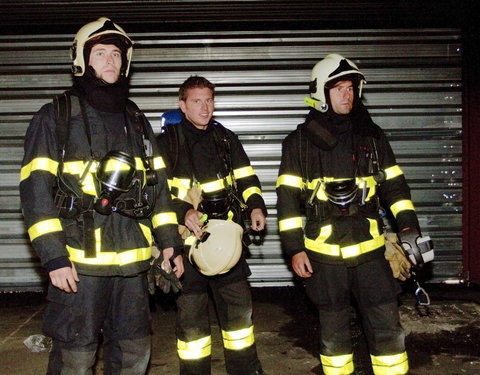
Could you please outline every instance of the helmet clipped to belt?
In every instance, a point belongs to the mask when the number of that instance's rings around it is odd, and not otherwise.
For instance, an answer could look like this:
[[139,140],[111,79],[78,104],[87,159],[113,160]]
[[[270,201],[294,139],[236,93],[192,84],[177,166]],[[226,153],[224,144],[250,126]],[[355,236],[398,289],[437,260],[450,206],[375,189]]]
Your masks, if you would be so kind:
[[212,276],[225,273],[235,266],[239,260],[242,253],[242,242],[243,228],[238,224],[230,221],[211,219],[203,228],[203,236],[193,244],[189,253],[189,261],[203,274],[207,276]]

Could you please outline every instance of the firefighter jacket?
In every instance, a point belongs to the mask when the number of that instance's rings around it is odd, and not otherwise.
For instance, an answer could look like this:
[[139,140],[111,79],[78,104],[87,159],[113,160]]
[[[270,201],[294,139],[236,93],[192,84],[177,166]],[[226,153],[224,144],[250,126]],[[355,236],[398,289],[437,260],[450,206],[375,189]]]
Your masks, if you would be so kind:
[[[329,112],[324,113],[314,110],[310,111],[304,123],[286,137],[282,145],[282,157],[277,184],[279,233],[284,251],[290,256],[305,250],[310,259],[323,263],[353,266],[379,255],[384,247],[383,222],[379,212],[380,205],[391,212],[395,218],[399,230],[409,227],[418,228],[418,222],[411,199],[409,189],[402,171],[397,164],[391,148],[382,130],[372,121],[368,112],[361,102],[358,102],[350,115],[339,115]],[[358,189],[352,202],[343,207],[332,202],[327,195],[328,183],[352,180]],[[304,227],[302,221],[303,214],[306,218]]]
[[[46,104],[34,115],[26,134],[20,180],[20,193],[23,213],[31,242],[45,267],[49,270],[49,265],[60,259],[68,257],[79,273],[102,276],[133,275],[148,269],[151,256],[151,247],[154,235],[160,248],[183,245],[178,235],[176,215],[173,211],[162,158],[158,155],[153,156],[153,168],[158,178],[158,185],[146,186],[145,168],[142,158],[143,136],[142,127],[124,112],[116,113],[102,112],[91,107],[85,100],[72,98],[71,115],[64,155],[62,163],[56,131],[54,104]],[[95,170],[106,153],[113,150],[126,152],[135,158],[135,181],[142,194],[154,199],[153,212],[147,217],[139,219],[124,216],[117,212],[107,215],[98,214],[90,205],[99,196],[101,188],[95,177]],[[72,217],[61,217],[54,201],[54,189],[57,185],[72,198],[78,213]],[[93,216],[93,255],[87,256],[84,238],[88,231],[82,212],[90,212]],[[139,192],[133,188],[119,197],[131,196]],[[83,103],[83,115],[79,105],[73,103]],[[146,121],[146,128],[151,126]]]
[[[237,136],[217,122],[211,121],[206,130],[198,129],[183,117],[183,121],[179,124],[165,126],[165,130],[157,138],[165,160],[169,177],[169,182],[174,199],[175,210],[180,224],[184,224],[185,215],[188,210],[194,208],[191,203],[184,200],[191,188],[195,185],[202,191],[202,195],[212,195],[225,190],[237,196],[232,202],[232,206],[238,206],[238,200],[247,205],[246,212],[249,218],[252,209],[261,208],[266,216],[265,204],[262,195],[260,183]],[[231,210],[225,219],[232,220],[242,225],[242,220],[239,210]]]

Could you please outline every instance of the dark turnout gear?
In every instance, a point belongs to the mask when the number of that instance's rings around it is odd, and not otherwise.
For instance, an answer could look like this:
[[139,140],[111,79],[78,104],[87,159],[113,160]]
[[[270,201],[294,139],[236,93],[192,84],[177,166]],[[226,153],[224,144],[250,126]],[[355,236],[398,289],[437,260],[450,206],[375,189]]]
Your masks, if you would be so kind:
[[77,292],[68,294],[51,286],[47,296],[49,303],[46,310],[43,327],[45,333],[54,339],[47,375],[73,374],[86,375],[93,365],[98,344],[100,330],[104,331],[104,365],[106,374],[128,373],[134,375],[144,375],[150,359],[150,315],[145,273],[137,276],[127,277],[102,277],[82,275]]
[[[418,222],[403,173],[397,164],[390,146],[383,132],[371,119],[366,109],[359,100],[355,99],[352,112],[347,115],[338,115],[332,111],[322,112],[311,110],[303,124],[285,138],[282,147],[282,159],[277,183],[279,232],[284,250],[290,257],[305,250],[314,270],[313,276],[306,280],[306,291],[318,308],[321,328],[321,361],[325,375],[352,374],[354,369],[349,333],[350,295],[354,296],[358,304],[370,351],[375,374],[407,374],[408,363],[403,340],[403,332],[398,321],[398,309],[396,303],[397,286],[384,256],[385,246],[382,220],[379,213],[380,206],[390,209],[400,229],[409,228],[418,228]],[[312,123],[321,131],[311,132]],[[306,217],[305,227],[301,224],[303,213]]]
[[[75,265],[80,274],[107,276],[129,276],[145,271],[150,267],[151,247],[154,233],[160,248],[181,245],[176,229],[177,221],[172,208],[161,157],[157,155],[154,163],[156,172],[161,177],[158,185],[145,187],[144,194],[155,195],[155,205],[151,217],[134,220],[115,211],[111,216],[94,213],[93,204],[101,192],[93,172],[100,161],[110,150],[122,151],[134,156],[136,164],[136,176],[139,186],[145,186],[145,170],[142,160],[143,139],[137,125],[123,113],[110,113],[97,111],[84,101],[84,114],[72,112],[68,142],[62,162],[62,170],[58,169],[60,159],[59,148],[56,138],[53,106],[47,103],[34,117],[26,135],[24,160],[22,165],[20,189],[24,216],[32,243],[42,262],[48,268],[60,258],[69,258]],[[77,214],[70,217],[60,217],[54,198],[54,189],[56,185],[77,207]],[[86,250],[90,243],[84,239],[89,235],[84,212],[93,222],[94,257],[87,257]],[[121,196],[126,198],[137,192],[133,189]],[[85,133],[88,126],[90,137]]]
[[[219,124],[211,121],[205,130],[198,129],[182,116],[182,123],[165,126],[164,132],[157,138],[163,151],[174,199],[174,206],[180,224],[184,224],[185,215],[189,209],[196,208],[187,197],[191,189],[196,186],[201,192],[202,203],[197,208],[216,220],[231,220],[243,226],[243,208],[248,215],[254,208],[259,208],[266,212],[259,181],[241,144],[236,135]],[[261,369],[256,350],[251,317],[252,313],[251,297],[247,277],[251,274],[243,255],[237,263],[227,272],[213,276],[205,276],[188,261],[186,256],[184,260],[185,270],[182,281],[183,289],[178,299],[177,332],[177,345],[181,374],[210,374],[211,348],[211,336],[208,312],[209,290],[211,290],[216,307],[222,332],[227,371],[230,374],[254,374]],[[186,246],[195,244],[195,236],[189,236],[185,242]]]

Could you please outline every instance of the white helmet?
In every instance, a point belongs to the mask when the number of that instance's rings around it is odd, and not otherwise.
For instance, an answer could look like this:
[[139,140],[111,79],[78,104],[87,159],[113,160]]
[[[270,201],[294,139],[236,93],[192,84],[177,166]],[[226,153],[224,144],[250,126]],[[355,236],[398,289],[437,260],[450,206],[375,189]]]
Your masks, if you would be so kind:
[[362,88],[366,81],[364,75],[359,70],[356,64],[340,55],[336,54],[329,54],[314,66],[311,73],[310,90],[310,97],[305,98],[305,103],[310,106],[322,112],[326,112],[328,109],[328,104],[325,95],[325,89],[328,88],[327,82],[337,81],[342,77],[346,77],[346,80],[351,80],[352,78],[344,76],[353,76],[355,81],[358,81],[358,86],[359,98],[361,95]]
[[122,65],[122,72],[128,76],[133,49],[131,40],[122,28],[104,16],[83,26],[77,33],[70,51],[70,55],[73,61],[72,71],[75,76],[81,76],[85,73],[86,65],[84,53],[85,48],[90,48],[95,44],[101,43],[106,44],[113,44],[118,43],[122,51],[122,60],[127,63]]
[[207,276],[212,276],[225,273],[237,264],[242,253],[242,240],[243,230],[240,225],[231,221],[212,219],[203,227],[203,235],[201,239],[195,241],[190,250],[189,255],[190,262],[203,274]]

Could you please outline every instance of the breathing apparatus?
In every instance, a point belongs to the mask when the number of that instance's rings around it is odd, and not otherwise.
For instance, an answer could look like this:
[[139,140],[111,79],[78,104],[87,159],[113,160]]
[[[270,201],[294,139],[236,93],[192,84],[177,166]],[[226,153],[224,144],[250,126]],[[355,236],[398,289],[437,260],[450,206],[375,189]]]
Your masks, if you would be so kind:
[[107,215],[112,213],[114,202],[121,194],[129,191],[131,187],[133,178],[135,173],[135,161],[133,157],[126,153],[121,151],[109,151],[100,162],[97,170],[95,176],[100,184],[101,192],[94,204],[95,210],[101,214]]
[[336,54],[329,54],[322,60],[315,65],[312,70],[309,88],[310,96],[304,99],[305,103],[309,106],[321,112],[327,112],[329,106],[325,91],[329,88],[329,84],[342,80],[351,80],[355,83],[358,82],[358,97],[361,97],[362,90],[363,86],[366,82],[365,78],[362,72],[360,72],[356,64],[340,55]]

